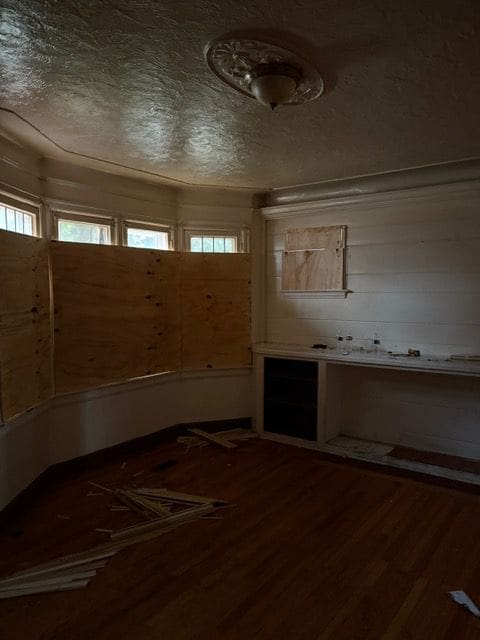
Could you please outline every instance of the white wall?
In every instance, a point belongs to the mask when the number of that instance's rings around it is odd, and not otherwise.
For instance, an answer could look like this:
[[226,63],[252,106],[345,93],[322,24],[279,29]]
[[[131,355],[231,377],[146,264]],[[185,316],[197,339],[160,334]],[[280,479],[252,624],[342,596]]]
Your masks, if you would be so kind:
[[252,377],[250,369],[236,369],[161,374],[120,384],[111,385],[95,390],[56,397],[39,408],[16,419],[0,429],[0,510],[50,465],[80,456],[164,429],[177,424],[249,417],[253,411]]
[[[368,347],[375,331],[380,336],[382,349],[406,351],[409,347],[434,355],[480,353],[480,187],[477,181],[454,186],[411,190],[379,195],[327,200],[301,205],[271,207],[261,210],[265,218],[265,314],[261,340],[308,345],[321,341],[334,346],[336,333],[353,336],[355,345]],[[480,458],[480,380],[417,373],[398,373],[352,367],[339,367],[341,389],[340,422],[342,433],[372,440],[402,444],[423,449]],[[347,226],[346,286],[351,291],[346,298],[288,297],[281,293],[281,265],[285,229],[340,224]]]
[[[453,190],[429,189],[373,197],[353,198],[336,203],[332,200],[303,206],[265,209],[266,215],[290,215],[282,218],[268,219],[266,225],[266,339],[270,341],[296,343],[307,345],[318,341],[333,344],[337,333],[354,336],[354,344],[368,346],[375,331],[380,336],[383,348],[404,351],[410,347],[420,349],[424,354],[480,353],[480,188],[476,185],[467,188],[460,187]],[[345,299],[329,299],[314,297],[288,298],[281,293],[281,266],[285,230],[289,228],[337,225],[347,225],[346,286],[351,291]]]

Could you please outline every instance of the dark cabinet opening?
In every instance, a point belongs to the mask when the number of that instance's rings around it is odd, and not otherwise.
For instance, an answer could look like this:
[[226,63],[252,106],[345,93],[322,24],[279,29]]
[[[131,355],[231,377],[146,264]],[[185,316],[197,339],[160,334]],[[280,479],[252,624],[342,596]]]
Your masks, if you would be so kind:
[[264,431],[286,435],[313,441],[317,440],[317,400],[318,368],[316,362],[275,358],[265,358],[264,363]]

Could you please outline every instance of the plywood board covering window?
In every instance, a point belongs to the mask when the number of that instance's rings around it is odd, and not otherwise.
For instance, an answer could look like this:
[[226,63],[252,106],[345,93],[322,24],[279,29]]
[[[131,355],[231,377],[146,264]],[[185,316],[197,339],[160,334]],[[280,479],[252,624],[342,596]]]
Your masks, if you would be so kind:
[[250,279],[251,269],[250,256],[246,254],[219,254],[183,253],[181,257],[182,352],[183,369],[232,368],[249,366],[251,362],[250,346],[251,342],[250,329],[251,322]]
[[55,315],[55,379],[57,392],[73,391],[160,372],[179,369],[181,361],[180,319],[178,315],[179,299],[179,281],[178,254],[168,251],[151,251],[132,248],[53,242],[51,248],[52,256]]
[[283,254],[282,287],[283,291],[338,291],[344,289],[345,238],[346,232],[346,226],[329,226],[323,227],[296,229],[289,229],[285,235],[285,250]]
[[53,242],[51,246],[54,296],[55,376],[57,393],[93,388],[100,385],[167,371],[176,371],[181,369],[236,368],[250,365],[250,256],[246,254],[198,254],[119,247]]
[[50,397],[52,393],[51,347],[50,302],[48,264],[48,247],[45,240],[0,230],[0,410],[2,420],[6,421],[23,412],[30,409]]

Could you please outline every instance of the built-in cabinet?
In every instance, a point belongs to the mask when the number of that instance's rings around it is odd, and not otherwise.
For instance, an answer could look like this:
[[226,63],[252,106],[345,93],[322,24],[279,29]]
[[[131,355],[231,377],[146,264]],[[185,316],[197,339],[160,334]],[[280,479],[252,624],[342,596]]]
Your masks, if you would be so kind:
[[340,354],[333,350],[322,351],[297,345],[284,345],[264,343],[255,346],[256,391],[257,403],[255,421],[257,432],[282,441],[295,440],[297,444],[322,448],[339,437],[407,446],[480,460],[480,366],[479,362],[419,357],[395,357],[385,353],[354,352],[347,354]]

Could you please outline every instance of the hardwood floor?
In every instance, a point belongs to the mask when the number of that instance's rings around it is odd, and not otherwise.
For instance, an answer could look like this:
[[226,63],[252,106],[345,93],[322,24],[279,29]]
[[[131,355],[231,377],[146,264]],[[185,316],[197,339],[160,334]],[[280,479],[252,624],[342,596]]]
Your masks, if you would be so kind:
[[[114,487],[135,483],[141,486],[158,486],[225,499],[237,505],[221,512],[223,520],[205,520],[186,525],[159,538],[125,550],[112,559],[85,590],[0,601],[0,639],[5,640],[179,640],[250,639],[337,640],[370,639],[455,640],[480,638],[480,621],[447,598],[447,590],[462,589],[480,604],[480,499],[478,495],[322,458],[318,453],[266,441],[244,441],[236,450],[222,450],[210,446],[184,453],[184,447],[174,442],[163,444],[148,452],[123,458],[63,480],[58,486],[49,486],[1,534],[0,574],[108,541],[108,535],[93,531],[96,527],[116,529],[132,522],[132,515],[110,511],[111,495],[99,493],[87,480]],[[151,470],[154,465],[173,458],[178,463],[158,472]]]

